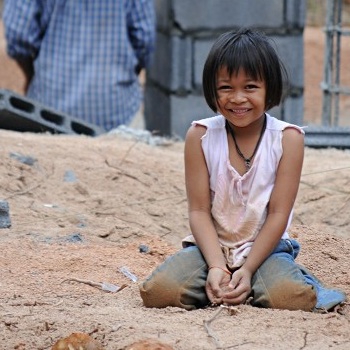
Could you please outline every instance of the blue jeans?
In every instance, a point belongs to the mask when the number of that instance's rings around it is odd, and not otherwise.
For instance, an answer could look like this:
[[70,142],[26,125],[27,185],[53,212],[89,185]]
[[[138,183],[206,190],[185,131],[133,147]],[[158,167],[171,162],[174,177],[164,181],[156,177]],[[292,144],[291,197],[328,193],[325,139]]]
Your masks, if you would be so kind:
[[[252,278],[251,305],[259,307],[294,310],[314,311],[321,310],[329,310],[346,299],[345,293],[337,290],[325,288],[320,281],[305,268],[295,263],[295,259],[299,253],[300,247],[296,240],[281,240],[276,248],[255,273]],[[174,306],[190,310],[206,307],[210,303],[205,291],[208,268],[203,256],[197,246],[191,246],[181,250],[166,260],[144,281],[140,285],[140,294],[146,307],[155,307],[160,308],[170,306]]]

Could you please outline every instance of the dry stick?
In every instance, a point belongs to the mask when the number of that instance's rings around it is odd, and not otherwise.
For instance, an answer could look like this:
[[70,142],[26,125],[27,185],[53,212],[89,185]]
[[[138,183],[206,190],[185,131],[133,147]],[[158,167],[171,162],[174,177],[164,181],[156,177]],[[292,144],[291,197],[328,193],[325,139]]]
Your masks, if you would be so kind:
[[[233,306],[220,305],[219,310],[217,310],[213,317],[208,320],[204,320],[204,326],[207,332],[209,337],[213,338],[217,349],[223,349],[219,341],[216,337],[212,331],[210,327],[211,322],[213,322],[218,316],[222,311],[223,309],[227,309],[229,311],[230,315],[234,315],[240,312],[241,311],[237,308]],[[227,348],[227,349],[236,347],[241,345],[243,344],[238,344],[240,345],[234,345]],[[242,343],[245,344],[247,343]]]
[[204,320],[204,326],[207,332],[208,336],[212,338],[214,340],[216,348],[221,348],[220,342],[212,331],[210,327],[211,322],[213,322],[223,310],[222,306],[218,308],[220,309],[216,311],[212,318],[208,319],[209,320]]
[[[72,281],[89,285],[93,287],[96,287],[102,289],[103,287],[103,283],[96,282],[88,280],[86,280],[75,278],[69,278],[62,281],[61,284],[65,282]],[[118,288],[116,292],[118,292],[127,287],[127,286],[128,285],[124,284]]]
[[[133,148],[139,143],[139,140],[136,140],[128,149],[121,160],[120,160],[119,164],[122,165],[130,153]],[[123,170],[118,167],[114,166],[110,164],[109,165],[108,159],[105,159],[105,163],[110,167],[120,170],[123,174],[124,175],[129,176],[135,179],[138,179],[134,177],[125,173],[124,172]]]
[[350,169],[350,167],[344,167],[340,168],[328,169],[327,170],[312,172],[314,173],[305,173],[301,175],[302,177],[312,175],[324,173],[329,172],[337,171],[342,170],[346,170]]
[[136,140],[129,148],[126,152],[123,158],[121,159],[120,164],[121,166],[123,163],[126,159],[131,151],[139,142],[139,140]]
[[121,174],[125,176],[140,182],[141,183],[146,186],[150,186],[149,185],[143,182],[137,177],[133,175],[127,173],[122,169],[118,166],[115,166],[109,163],[108,159],[105,159],[105,163],[110,167],[119,170]]
[[41,186],[41,182],[40,184],[36,184],[36,185],[26,189],[25,190],[14,193],[4,198],[6,200],[7,200],[16,196],[22,195],[32,191],[33,190]]

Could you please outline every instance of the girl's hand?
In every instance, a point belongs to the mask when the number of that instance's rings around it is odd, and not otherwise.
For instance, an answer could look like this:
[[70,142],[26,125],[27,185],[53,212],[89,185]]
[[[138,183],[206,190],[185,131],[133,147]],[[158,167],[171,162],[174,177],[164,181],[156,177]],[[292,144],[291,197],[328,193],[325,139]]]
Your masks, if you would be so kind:
[[223,304],[223,299],[224,291],[229,285],[231,279],[231,275],[218,267],[214,267],[209,270],[207,279],[206,284],[206,293],[211,303],[216,304]]
[[251,291],[251,283],[252,273],[246,269],[242,266],[241,268],[234,272],[232,276],[231,281],[222,296],[222,300],[224,304],[231,305],[236,305],[244,303],[248,297]]

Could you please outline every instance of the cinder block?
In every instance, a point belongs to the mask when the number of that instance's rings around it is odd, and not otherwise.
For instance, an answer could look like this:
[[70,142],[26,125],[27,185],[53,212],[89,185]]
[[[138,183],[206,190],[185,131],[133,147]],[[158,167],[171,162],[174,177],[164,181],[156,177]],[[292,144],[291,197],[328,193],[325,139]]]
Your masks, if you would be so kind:
[[147,86],[145,93],[145,122],[147,130],[161,134],[161,135],[176,136],[184,138],[189,127],[192,121],[209,117],[215,115],[215,113],[209,109],[203,96],[196,95],[178,96],[180,95],[169,94],[153,85],[154,86]]
[[283,120],[283,104],[281,104],[281,105],[273,107],[273,108],[267,111],[267,113],[274,117],[278,119]]
[[303,126],[304,114],[304,98],[302,93],[301,92],[299,96],[288,96],[285,100],[283,104],[283,113],[282,120],[286,121],[287,122],[295,124],[299,126]]
[[210,117],[216,115],[207,105],[203,96],[193,95],[194,94],[183,97],[173,95],[170,97],[171,115],[171,134],[178,136],[184,139],[188,129],[190,126],[192,121]]
[[171,131],[170,122],[171,118],[170,111],[170,101],[169,94],[163,90],[147,81],[145,90],[144,101],[144,110],[145,128],[151,132],[153,132],[158,135],[171,135]]
[[185,32],[199,30],[224,30],[228,28],[235,28],[243,26],[251,26],[269,28],[278,28],[283,26],[284,22],[284,1],[278,0],[266,0],[262,1],[252,0],[220,0],[218,3],[218,0],[173,0],[171,4],[173,16],[173,21],[181,31]]
[[198,39],[194,41],[193,48],[193,54],[194,60],[193,59],[194,69],[193,67],[194,74],[194,78],[193,76],[194,81],[193,83],[195,88],[198,89],[202,87],[202,74],[204,66],[205,61],[210,50],[215,40],[219,34],[218,35],[212,38],[206,39]]
[[31,99],[24,97],[9,90],[0,89],[0,128],[10,130],[24,132],[47,132],[63,134],[80,134],[90,136],[96,136],[105,132],[105,130],[97,126],[49,108]]
[[175,27],[183,31],[206,30],[210,29],[215,30],[219,27],[221,31],[230,28],[244,26],[257,26],[263,28],[274,28],[285,27],[291,29],[299,28],[301,29],[305,26],[306,12],[306,0],[289,0],[284,2],[280,0],[265,0],[261,1],[253,0],[220,0],[220,5],[218,5],[218,0],[155,0],[155,5],[157,16],[157,28],[161,31],[169,32]]
[[286,4],[286,22],[285,24],[286,28],[293,29],[303,29],[305,25],[306,17],[307,6],[306,5],[306,0],[289,0],[285,2]]
[[173,20],[172,16],[171,15],[171,6],[172,0],[154,0],[156,15],[157,20],[156,25],[157,23],[157,30],[163,32],[168,32],[171,28],[173,24],[172,20]]
[[289,74],[290,83],[293,87],[302,88],[304,85],[304,44],[303,37],[302,33],[299,33],[295,35],[275,36],[271,36],[271,39],[275,42],[277,51],[282,60],[286,67]]
[[178,36],[167,36],[161,33],[158,33],[157,38],[157,49],[154,56],[153,63],[147,73],[147,79],[153,80],[157,84],[169,91],[179,94],[185,94],[192,90],[192,41],[190,37],[182,38]]
[[350,128],[340,127],[328,127],[323,126],[319,127],[309,127],[305,128],[305,146],[313,148],[327,148],[350,149]]

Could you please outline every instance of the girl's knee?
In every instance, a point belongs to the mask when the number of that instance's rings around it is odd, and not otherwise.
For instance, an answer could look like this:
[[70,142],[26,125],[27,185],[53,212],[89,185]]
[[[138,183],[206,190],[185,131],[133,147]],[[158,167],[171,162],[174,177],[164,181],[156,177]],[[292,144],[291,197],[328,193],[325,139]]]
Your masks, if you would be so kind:
[[253,305],[262,307],[278,309],[295,310],[311,311],[315,308],[317,301],[317,295],[315,290],[312,285],[299,283],[289,280],[281,280],[276,284],[271,286],[267,289],[261,290],[253,287]]
[[141,297],[145,306],[151,308],[164,308],[169,306],[182,308],[188,310],[193,310],[207,305],[209,301],[206,295],[204,287],[190,283],[181,283],[176,279],[172,279],[163,273],[159,273],[155,275],[152,275],[142,283],[139,285],[139,289]]
[[165,274],[160,272],[156,275],[152,275],[140,284],[139,287],[140,294],[145,307],[163,308],[169,306],[180,306],[177,299],[178,289],[176,285],[173,280],[167,279]]
[[205,284],[207,271],[206,264],[198,248],[196,247],[190,247],[182,250],[173,256],[169,258],[162,264],[143,282],[139,285],[140,294],[144,304],[147,307],[152,307],[161,308],[169,306],[173,306],[183,308],[189,310],[196,309],[200,305],[204,304],[207,300],[204,288]]

